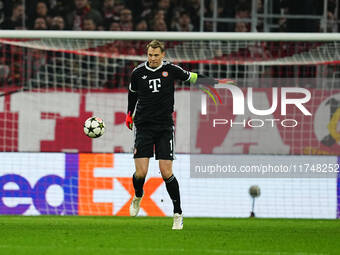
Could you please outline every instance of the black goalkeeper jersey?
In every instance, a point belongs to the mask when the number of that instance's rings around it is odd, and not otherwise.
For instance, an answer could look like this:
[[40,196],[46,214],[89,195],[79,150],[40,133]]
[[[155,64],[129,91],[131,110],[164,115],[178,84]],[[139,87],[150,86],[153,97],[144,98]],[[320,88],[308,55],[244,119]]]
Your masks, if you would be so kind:
[[147,62],[141,64],[134,69],[131,75],[131,81],[129,87],[129,93],[137,93],[137,102],[134,120],[136,127],[151,125],[169,126],[173,125],[173,121],[172,114],[174,110],[174,84],[175,80],[186,81],[190,79],[191,73],[182,69],[182,68],[177,65],[164,61],[163,61],[161,65],[154,69],[149,67]]

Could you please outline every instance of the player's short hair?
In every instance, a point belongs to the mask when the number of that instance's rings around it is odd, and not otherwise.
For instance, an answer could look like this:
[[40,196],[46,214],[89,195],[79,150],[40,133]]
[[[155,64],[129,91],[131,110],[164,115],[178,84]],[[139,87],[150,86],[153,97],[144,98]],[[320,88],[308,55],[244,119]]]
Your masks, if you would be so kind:
[[147,44],[146,49],[148,50],[150,47],[154,49],[159,48],[160,48],[161,52],[164,52],[165,50],[164,43],[160,41],[156,40],[152,40],[151,42]]

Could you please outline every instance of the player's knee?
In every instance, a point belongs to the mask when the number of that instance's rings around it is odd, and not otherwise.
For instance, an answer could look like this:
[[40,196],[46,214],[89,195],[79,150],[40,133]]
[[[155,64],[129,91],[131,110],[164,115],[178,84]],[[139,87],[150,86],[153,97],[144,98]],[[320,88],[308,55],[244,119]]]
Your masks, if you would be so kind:
[[170,167],[171,168],[165,167],[160,167],[161,174],[163,179],[167,179],[172,176],[173,172],[172,173],[172,168]]
[[136,178],[145,178],[147,174],[148,170],[148,165],[138,164],[137,166],[136,164],[136,169],[135,174]]
[[145,178],[147,174],[147,169],[139,168],[137,168],[135,172],[135,177],[138,178]]
[[172,171],[164,172],[161,171],[162,178],[165,180],[169,179],[173,174]]

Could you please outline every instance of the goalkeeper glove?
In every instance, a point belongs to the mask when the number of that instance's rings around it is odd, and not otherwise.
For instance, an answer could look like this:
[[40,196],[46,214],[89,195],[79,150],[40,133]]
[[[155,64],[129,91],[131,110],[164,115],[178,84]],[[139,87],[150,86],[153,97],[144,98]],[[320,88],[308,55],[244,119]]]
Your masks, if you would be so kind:
[[133,124],[133,118],[131,114],[131,112],[130,110],[126,116],[126,118],[125,122],[127,127],[131,130],[132,130]]

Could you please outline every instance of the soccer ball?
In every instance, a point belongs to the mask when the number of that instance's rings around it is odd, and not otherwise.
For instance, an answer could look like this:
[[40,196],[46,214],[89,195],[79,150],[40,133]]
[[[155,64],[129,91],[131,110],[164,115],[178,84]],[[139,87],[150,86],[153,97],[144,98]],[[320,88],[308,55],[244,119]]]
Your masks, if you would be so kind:
[[94,116],[87,119],[84,124],[84,132],[88,137],[93,138],[97,138],[103,135],[105,130],[105,125],[102,119]]

